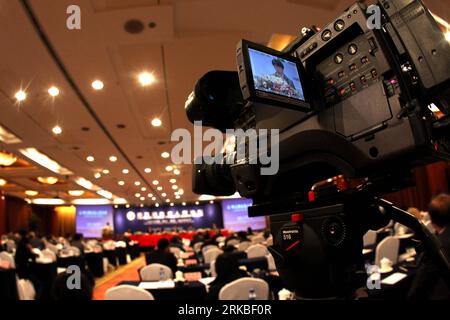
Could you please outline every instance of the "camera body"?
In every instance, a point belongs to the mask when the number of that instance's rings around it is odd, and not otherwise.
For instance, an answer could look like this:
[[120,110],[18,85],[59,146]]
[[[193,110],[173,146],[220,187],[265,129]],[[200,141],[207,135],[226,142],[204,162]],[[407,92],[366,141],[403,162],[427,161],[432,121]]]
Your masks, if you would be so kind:
[[[250,162],[258,155],[247,154],[245,159],[229,164],[211,165],[195,165],[193,191],[200,194],[228,195],[238,191],[242,197],[253,198],[253,206],[249,208],[249,216],[270,215],[271,231],[275,240],[271,250],[281,276],[299,296],[309,298],[350,296],[351,292],[364,285],[360,277],[364,272],[362,253],[362,237],[367,230],[379,228],[387,223],[383,210],[373,203],[373,197],[339,196],[325,202],[307,198],[311,188],[316,182],[340,175],[349,178],[363,178],[371,182],[375,193],[382,194],[402,187],[401,179],[410,173],[411,168],[450,158],[450,45],[431,14],[419,0],[382,0],[374,7],[356,3],[319,31],[312,29],[280,52],[243,40],[237,46],[237,73],[214,71],[207,74],[199,81],[185,109],[191,121],[198,120],[223,131],[228,128],[279,130],[279,170],[277,174],[265,176],[259,173],[263,164]],[[368,12],[379,13],[378,23],[368,23],[374,19]],[[430,110],[431,103],[439,107],[438,115]],[[274,69],[273,75],[267,70]]]

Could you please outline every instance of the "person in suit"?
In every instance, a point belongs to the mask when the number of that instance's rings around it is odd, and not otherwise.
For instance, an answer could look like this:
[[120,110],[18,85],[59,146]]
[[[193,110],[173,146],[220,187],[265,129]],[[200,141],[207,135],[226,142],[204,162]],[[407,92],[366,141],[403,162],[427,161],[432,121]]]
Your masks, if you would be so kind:
[[15,257],[16,269],[17,274],[20,279],[30,279],[31,272],[30,271],[30,262],[34,262],[38,255],[33,252],[33,248],[25,230],[21,230],[19,233],[20,235],[20,239],[17,245]]
[[210,284],[209,290],[206,299],[209,300],[218,300],[220,291],[225,285],[233,281],[243,277],[247,276],[246,272],[240,269],[239,268],[238,257],[232,253],[225,252],[217,257],[215,267],[217,275],[216,279],[212,282]]
[[33,248],[37,248],[37,249],[41,250],[45,249],[45,243],[38,237],[37,237],[35,232],[34,231],[30,231],[29,234],[30,243]]
[[[450,300],[450,289],[439,274],[440,271],[435,264],[425,252],[420,260],[418,269],[408,294],[408,299],[419,300],[427,299],[434,300]],[[433,198],[429,206],[429,213],[432,224],[436,232],[437,239],[439,240],[446,256],[450,260],[450,194],[441,194]]]
[[170,243],[170,247],[174,247],[178,248],[183,251],[185,251],[182,240],[181,239],[179,236],[175,236],[171,238]]
[[84,247],[83,238],[82,234],[78,233],[76,233],[72,239],[71,241],[71,245],[79,249],[80,251],[81,256],[84,256]]
[[159,240],[157,245],[157,249],[149,253],[147,257],[149,264],[153,263],[157,263],[162,264],[168,266],[172,271],[174,275],[177,270],[177,260],[173,253],[170,252],[169,247],[170,244],[168,240],[164,238],[163,238]]

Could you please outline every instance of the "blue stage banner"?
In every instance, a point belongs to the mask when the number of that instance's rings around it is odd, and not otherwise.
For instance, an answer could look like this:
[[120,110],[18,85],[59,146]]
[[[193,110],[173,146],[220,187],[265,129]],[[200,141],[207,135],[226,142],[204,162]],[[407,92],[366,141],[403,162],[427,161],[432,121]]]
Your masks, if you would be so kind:
[[123,233],[128,230],[135,232],[137,231],[146,232],[150,229],[179,228],[187,229],[192,226],[194,228],[211,228],[214,224],[219,228],[223,228],[223,222],[221,208],[219,204],[210,204],[206,204],[195,206],[154,207],[132,207],[128,208],[122,207],[115,209],[114,218],[114,222],[115,232],[119,234]]

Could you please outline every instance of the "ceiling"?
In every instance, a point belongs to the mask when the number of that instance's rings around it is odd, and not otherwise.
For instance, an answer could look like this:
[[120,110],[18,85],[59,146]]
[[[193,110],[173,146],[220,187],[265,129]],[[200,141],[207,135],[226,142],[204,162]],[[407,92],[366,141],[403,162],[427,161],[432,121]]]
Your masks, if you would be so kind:
[[[0,52],[0,125],[21,139],[21,143],[11,144],[0,143],[0,150],[9,151],[32,164],[27,167],[0,168],[0,177],[9,183],[1,188],[7,194],[30,199],[23,191],[34,190],[40,192],[34,198],[60,197],[67,201],[74,200],[66,191],[84,189],[74,182],[79,176],[87,179],[100,189],[110,191],[115,197],[126,199],[127,203],[151,205],[165,202],[196,201],[199,197],[191,192],[191,166],[185,165],[179,166],[180,176],[164,170],[171,160],[160,157],[163,151],[171,152],[170,133],[177,128],[192,128],[184,113],[184,104],[196,81],[206,72],[214,69],[235,70],[235,46],[241,38],[267,44],[274,34],[296,35],[302,26],[324,25],[353,2],[348,0],[246,0],[160,0],[0,0],[0,38],[3,46]],[[58,175],[22,156],[19,149],[35,148],[68,169],[74,174]],[[70,30],[66,27],[67,7],[74,4],[81,8],[81,30]],[[445,1],[431,0],[429,6],[448,20],[449,5]],[[144,28],[140,33],[132,34],[124,30],[125,23],[132,19],[142,21]],[[152,73],[157,81],[145,88],[137,82],[137,76],[144,71]],[[62,181],[54,185],[41,184],[34,179],[40,176],[58,176]],[[170,179],[176,179],[176,185],[185,191],[180,199],[175,199]],[[13,95],[21,88],[28,94],[26,100],[18,104]],[[50,86],[59,87],[60,94],[53,98],[46,92]],[[104,83],[104,90],[94,90],[90,84],[97,79]],[[160,118],[163,126],[153,127],[150,123],[153,118]],[[51,130],[57,125],[62,128],[62,134],[56,136]],[[82,196],[90,198],[98,196],[91,191]],[[95,157],[93,163],[86,160],[87,156]],[[114,163],[108,159],[112,156],[118,157]],[[122,169],[129,169],[129,174],[123,174]],[[93,177],[100,172],[101,178]],[[110,174],[102,173],[106,168]]]

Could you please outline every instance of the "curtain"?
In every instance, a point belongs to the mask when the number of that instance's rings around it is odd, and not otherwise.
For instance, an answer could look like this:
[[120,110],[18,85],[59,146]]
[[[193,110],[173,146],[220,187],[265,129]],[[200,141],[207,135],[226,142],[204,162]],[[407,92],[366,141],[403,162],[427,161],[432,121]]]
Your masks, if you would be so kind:
[[52,227],[52,234],[59,236],[65,236],[69,234],[72,235],[76,232],[76,208],[73,206],[60,206],[54,208],[54,217]]

